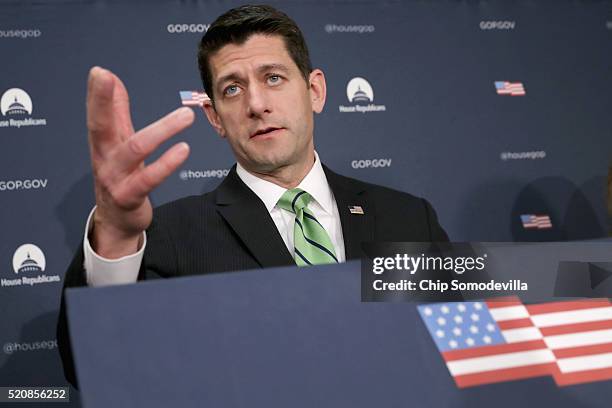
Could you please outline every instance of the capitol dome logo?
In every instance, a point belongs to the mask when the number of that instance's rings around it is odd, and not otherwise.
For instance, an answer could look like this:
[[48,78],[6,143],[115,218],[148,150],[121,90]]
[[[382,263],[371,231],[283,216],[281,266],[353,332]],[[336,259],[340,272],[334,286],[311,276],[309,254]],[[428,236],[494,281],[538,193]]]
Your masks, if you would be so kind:
[[377,105],[373,104],[374,98],[374,92],[372,87],[366,79],[362,77],[353,77],[348,83],[346,87],[346,93],[348,101],[353,105],[346,106],[340,105],[338,110],[342,113],[348,113],[359,112],[364,113],[382,111],[386,110],[386,105]]
[[353,103],[356,102],[373,102],[373,90],[371,86],[368,81],[360,77],[356,77],[349,81],[346,89],[349,102]]
[[18,247],[13,256],[12,262],[13,270],[17,277],[7,278],[4,277],[0,278],[0,287],[5,288],[24,286],[32,286],[40,284],[53,283],[61,283],[61,277],[56,274],[52,275],[45,273],[46,265],[46,260],[43,252],[38,246],[28,243]]
[[0,129],[5,128],[17,128],[33,126],[45,126],[47,123],[45,118],[32,118],[33,106],[32,101],[27,92],[19,88],[12,88],[5,91],[0,99],[0,113],[9,119],[5,120],[0,120]]
[[40,248],[33,244],[22,244],[15,252],[13,258],[13,269],[16,274],[25,273],[37,273],[44,272],[46,266],[46,262],[44,254]]
[[0,110],[3,116],[16,115],[32,115],[32,101],[29,95],[23,90],[19,88],[12,88],[5,91],[0,100]]

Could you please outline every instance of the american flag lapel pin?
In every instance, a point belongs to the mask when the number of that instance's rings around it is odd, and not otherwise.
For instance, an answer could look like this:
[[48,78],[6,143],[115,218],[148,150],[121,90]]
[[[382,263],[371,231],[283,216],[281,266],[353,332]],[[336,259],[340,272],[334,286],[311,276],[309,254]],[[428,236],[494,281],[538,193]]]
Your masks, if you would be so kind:
[[349,206],[349,210],[351,214],[365,215],[362,207],[360,206]]

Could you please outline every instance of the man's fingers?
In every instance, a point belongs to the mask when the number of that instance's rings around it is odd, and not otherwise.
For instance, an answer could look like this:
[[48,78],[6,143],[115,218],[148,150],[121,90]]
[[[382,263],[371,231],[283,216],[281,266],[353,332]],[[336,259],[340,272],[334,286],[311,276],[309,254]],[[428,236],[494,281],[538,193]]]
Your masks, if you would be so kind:
[[113,97],[115,85],[115,77],[111,72],[98,67],[95,67],[90,70],[88,81],[87,108],[87,126],[89,131],[90,143],[91,148],[97,153],[101,153],[110,148],[110,146],[118,141],[116,131],[113,110]]
[[126,140],[122,144],[116,151],[112,158],[114,171],[120,173],[128,173],[139,167],[144,160],[161,144],[193,123],[194,119],[194,112],[189,108],[183,107],[176,110],[141,130]]
[[120,193],[130,196],[134,203],[138,202],[160,184],[180,166],[187,158],[190,151],[189,146],[186,142],[182,142],[175,145],[168,150],[157,160],[145,167],[132,174],[121,187],[122,191]]
[[130,111],[129,96],[124,84],[119,77],[115,76],[113,94],[113,98],[115,121],[116,129],[119,133],[120,138],[124,140],[131,136],[134,132]]

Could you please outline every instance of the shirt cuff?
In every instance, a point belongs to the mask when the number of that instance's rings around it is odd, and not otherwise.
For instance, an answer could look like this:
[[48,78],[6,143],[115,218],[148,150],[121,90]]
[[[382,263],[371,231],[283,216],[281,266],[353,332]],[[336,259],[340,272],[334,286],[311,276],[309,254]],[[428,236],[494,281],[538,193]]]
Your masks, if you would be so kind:
[[88,236],[93,226],[91,222],[96,206],[94,206],[89,215],[87,221],[83,243],[84,259],[84,267],[87,284],[94,287],[121,284],[127,284],[136,282],[146,246],[146,232],[143,232],[143,236],[142,245],[136,253],[116,259],[110,259],[104,258],[95,253],[89,242]]

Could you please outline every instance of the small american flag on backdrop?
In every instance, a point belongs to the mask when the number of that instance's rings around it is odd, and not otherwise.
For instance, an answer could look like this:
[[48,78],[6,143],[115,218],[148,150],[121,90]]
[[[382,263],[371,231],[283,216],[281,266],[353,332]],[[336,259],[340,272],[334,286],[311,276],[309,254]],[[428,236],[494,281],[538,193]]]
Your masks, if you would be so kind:
[[552,228],[552,223],[550,217],[547,215],[524,214],[520,216],[522,225],[525,229],[548,229]]
[[458,387],[461,388],[540,376],[552,376],[558,386],[605,380],[612,380],[612,303],[607,299],[556,302],[524,306],[517,297],[500,300],[431,304],[418,306],[419,312]]
[[204,102],[209,99],[206,93],[202,91],[180,91],[180,96],[182,105],[189,106],[203,106]]
[[522,82],[495,81],[496,91],[498,95],[522,96],[524,96],[526,93],[524,86]]

